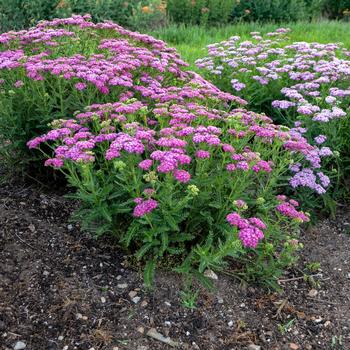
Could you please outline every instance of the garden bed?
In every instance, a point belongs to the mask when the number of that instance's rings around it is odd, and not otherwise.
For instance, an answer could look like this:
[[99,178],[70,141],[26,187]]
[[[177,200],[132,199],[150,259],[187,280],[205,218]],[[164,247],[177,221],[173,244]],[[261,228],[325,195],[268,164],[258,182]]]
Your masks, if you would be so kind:
[[[48,192],[35,186],[13,181],[0,186],[0,255],[1,259],[0,278],[0,338],[1,350],[13,349],[18,341],[25,342],[27,350],[54,349],[119,349],[146,350],[167,349],[171,347],[148,336],[147,332],[152,328],[178,342],[180,349],[244,349],[250,344],[255,344],[264,349],[346,349],[350,347],[350,238],[348,234],[350,226],[350,209],[340,209],[337,219],[325,219],[309,231],[302,233],[301,241],[305,244],[297,268],[288,271],[280,282],[285,288],[283,294],[269,293],[258,287],[241,285],[237,280],[219,274],[214,294],[202,289],[196,309],[190,310],[181,306],[180,291],[181,281],[177,274],[157,273],[154,292],[144,291],[141,272],[130,267],[128,261],[112,243],[105,238],[97,241],[79,231],[78,227],[68,221],[73,205],[57,193]],[[308,271],[305,264],[321,262],[321,268],[317,271]],[[313,285],[302,278],[306,271],[320,286]]]

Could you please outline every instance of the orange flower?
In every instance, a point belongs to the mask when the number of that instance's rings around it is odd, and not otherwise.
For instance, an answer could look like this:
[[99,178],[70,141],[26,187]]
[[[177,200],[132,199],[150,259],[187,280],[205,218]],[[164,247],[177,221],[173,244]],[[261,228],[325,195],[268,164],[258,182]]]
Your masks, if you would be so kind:
[[142,6],[142,11],[143,13],[147,13],[148,14],[153,12],[153,10],[148,6],[144,6],[143,8]]

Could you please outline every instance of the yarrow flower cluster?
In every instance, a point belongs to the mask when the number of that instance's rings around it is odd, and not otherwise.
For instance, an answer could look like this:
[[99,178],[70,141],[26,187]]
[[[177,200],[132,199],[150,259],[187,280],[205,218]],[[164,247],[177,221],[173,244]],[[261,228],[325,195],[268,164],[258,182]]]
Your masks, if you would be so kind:
[[256,248],[260,240],[264,238],[263,230],[267,228],[264,222],[259,219],[254,217],[247,219],[243,218],[237,213],[233,212],[233,213],[228,214],[226,218],[230,225],[236,227],[239,231],[238,236],[244,247],[251,248]]
[[296,209],[299,205],[300,204],[296,201],[291,199],[292,200],[287,200],[286,196],[281,195],[283,196],[277,196],[277,198],[280,202],[281,203],[276,206],[277,211],[281,214],[285,216],[296,220],[300,222],[307,222],[309,221],[309,217],[303,212]]

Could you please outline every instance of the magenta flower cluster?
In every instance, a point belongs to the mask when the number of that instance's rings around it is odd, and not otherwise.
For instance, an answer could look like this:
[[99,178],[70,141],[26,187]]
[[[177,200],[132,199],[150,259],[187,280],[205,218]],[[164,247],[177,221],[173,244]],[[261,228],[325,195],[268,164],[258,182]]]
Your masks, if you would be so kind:
[[297,208],[300,204],[298,202],[292,199],[288,200],[285,195],[279,195],[281,196],[277,196],[277,198],[280,202],[281,203],[277,205],[276,210],[281,214],[284,216],[294,219],[298,220],[300,222],[307,222],[309,221],[309,217],[303,212],[302,211],[298,211]]
[[238,230],[238,236],[244,247],[251,248],[256,248],[260,240],[264,238],[263,230],[267,228],[264,222],[259,219],[254,217],[247,219],[241,217],[239,213],[235,212],[228,214],[226,218],[230,225],[236,227]]

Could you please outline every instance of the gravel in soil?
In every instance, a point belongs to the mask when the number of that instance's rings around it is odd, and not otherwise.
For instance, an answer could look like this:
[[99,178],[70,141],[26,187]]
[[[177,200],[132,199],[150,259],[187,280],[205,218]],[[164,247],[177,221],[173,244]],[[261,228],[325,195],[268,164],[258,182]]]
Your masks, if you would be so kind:
[[[74,206],[57,193],[48,193],[32,185],[28,186],[20,183],[0,185],[0,349],[57,350],[83,349],[134,350],[172,349],[170,345],[163,343],[170,339],[177,344],[179,349],[221,350],[246,349],[254,350],[263,349],[350,349],[350,210],[342,209],[335,220],[326,219],[311,230],[303,233],[301,239],[304,246],[297,268],[287,272],[280,283],[285,287],[282,293],[269,292],[258,287],[241,285],[238,281],[219,274],[213,294],[201,289],[197,308],[191,310],[183,307],[180,300],[181,278],[175,274],[162,272],[157,275],[154,292],[149,292],[144,289],[140,272],[129,267],[122,253],[107,239],[96,240],[80,231],[78,226],[69,222],[69,216]],[[321,262],[320,270],[308,274],[315,275],[312,280],[304,280],[305,264]],[[162,342],[150,336],[150,331],[163,338]]]

